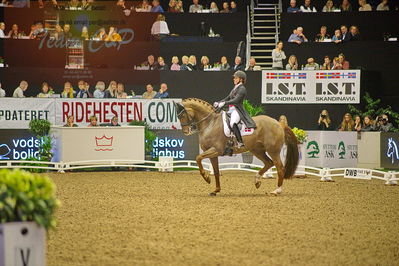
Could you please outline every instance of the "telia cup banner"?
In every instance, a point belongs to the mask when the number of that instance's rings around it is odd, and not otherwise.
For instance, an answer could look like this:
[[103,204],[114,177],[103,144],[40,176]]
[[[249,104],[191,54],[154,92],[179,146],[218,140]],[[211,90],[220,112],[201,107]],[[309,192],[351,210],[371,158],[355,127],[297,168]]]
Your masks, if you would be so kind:
[[360,103],[360,70],[347,70],[325,71],[321,70],[309,71],[274,71],[264,70],[262,73],[262,103],[271,103],[294,104],[302,103],[327,104],[337,104]]
[[110,123],[111,119],[115,115],[119,117],[120,124],[126,125],[133,120],[143,120],[147,122],[151,128],[160,129],[172,129],[181,128],[175,110],[173,102],[180,102],[182,99],[155,99],[151,100],[139,99],[63,99],[59,98],[55,99],[25,98],[2,98],[0,101],[0,128],[20,128],[25,129],[29,128],[29,122],[34,119],[47,119],[54,125],[62,125],[66,123],[66,119],[68,115],[74,115],[77,126],[86,126],[90,123],[89,118],[94,115],[98,118],[98,123]]
[[389,169],[399,169],[399,133],[395,132],[389,133],[381,133],[380,140],[380,153],[381,167]]
[[357,167],[357,132],[347,132],[325,131],[308,131],[308,139],[306,145],[306,165],[317,167],[329,167],[333,168],[348,167]]

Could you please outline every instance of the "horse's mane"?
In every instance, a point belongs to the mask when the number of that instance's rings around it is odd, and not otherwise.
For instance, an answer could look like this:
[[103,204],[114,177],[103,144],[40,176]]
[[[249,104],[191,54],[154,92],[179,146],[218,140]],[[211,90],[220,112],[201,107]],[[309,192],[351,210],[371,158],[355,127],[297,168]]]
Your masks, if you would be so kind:
[[194,104],[195,105],[200,105],[204,107],[210,111],[214,111],[214,107],[209,103],[201,99],[195,98],[187,98],[182,100],[182,103]]

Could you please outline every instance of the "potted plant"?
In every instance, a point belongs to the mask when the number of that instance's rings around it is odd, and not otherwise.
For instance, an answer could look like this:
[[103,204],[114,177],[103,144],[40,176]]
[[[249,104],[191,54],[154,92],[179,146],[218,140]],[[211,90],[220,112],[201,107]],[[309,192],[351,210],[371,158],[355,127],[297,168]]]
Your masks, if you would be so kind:
[[[245,109],[251,117],[257,116],[258,115],[264,112],[264,110],[263,106],[259,105],[258,106],[256,105],[251,104],[248,100],[244,100],[243,103],[243,105]],[[253,161],[253,157],[252,153],[248,152],[243,152],[245,153],[242,153],[243,162],[249,164],[251,164]]]
[[[307,142],[307,138],[308,136],[307,132],[303,130],[296,127],[295,126],[292,130],[296,137],[298,141],[299,159],[299,165],[305,165],[305,160],[306,148],[304,144],[305,143]],[[305,168],[300,166],[296,169],[304,172]],[[298,174],[300,175],[296,175],[296,177],[305,177],[305,174]]]
[[55,228],[56,224],[54,215],[56,210],[60,204],[55,195],[55,185],[48,177],[34,174],[21,170],[14,170],[4,169],[0,171],[0,261],[0,265],[45,265],[45,232],[51,228]]
[[144,131],[145,135],[145,159],[148,160],[152,160],[153,143],[157,136],[156,135],[149,127],[147,123],[143,121],[134,120],[129,123],[130,126],[143,126],[145,127]]

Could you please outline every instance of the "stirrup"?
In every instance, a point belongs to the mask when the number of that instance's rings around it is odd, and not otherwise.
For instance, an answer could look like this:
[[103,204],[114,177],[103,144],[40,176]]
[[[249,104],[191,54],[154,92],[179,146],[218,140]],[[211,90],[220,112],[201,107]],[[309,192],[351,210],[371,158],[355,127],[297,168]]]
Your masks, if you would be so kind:
[[245,147],[244,143],[240,142],[237,141],[237,148],[240,148],[238,149]]

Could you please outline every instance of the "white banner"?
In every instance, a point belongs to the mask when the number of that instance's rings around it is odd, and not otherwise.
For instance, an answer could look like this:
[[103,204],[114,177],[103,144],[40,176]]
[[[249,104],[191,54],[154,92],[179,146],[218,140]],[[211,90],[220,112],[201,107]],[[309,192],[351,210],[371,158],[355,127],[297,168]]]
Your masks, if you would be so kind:
[[151,100],[139,99],[53,99],[27,98],[22,99],[10,98],[2,98],[0,101],[0,128],[29,128],[29,122],[33,119],[47,119],[54,125],[65,125],[67,115],[73,115],[75,118],[75,123],[80,126],[87,126],[89,123],[89,117],[95,115],[98,119],[98,123],[110,123],[112,116],[118,116],[121,125],[125,125],[134,120],[146,121],[152,129],[181,129],[180,124],[177,118],[173,101],[181,103],[181,99],[155,99]]
[[326,71],[322,70],[308,71],[274,71],[264,70],[262,73],[262,103],[279,103],[290,104],[296,103],[337,104],[360,103],[360,70],[346,70]]

